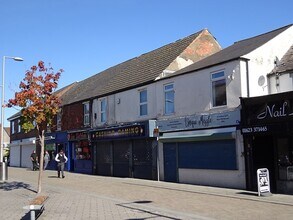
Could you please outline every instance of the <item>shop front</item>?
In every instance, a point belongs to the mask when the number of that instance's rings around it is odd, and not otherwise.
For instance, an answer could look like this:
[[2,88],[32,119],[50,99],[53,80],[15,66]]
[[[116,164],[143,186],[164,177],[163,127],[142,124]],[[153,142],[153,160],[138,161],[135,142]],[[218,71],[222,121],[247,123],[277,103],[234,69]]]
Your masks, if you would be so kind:
[[[47,133],[45,137],[45,151],[48,151],[50,158],[49,156],[49,161],[46,169],[52,170],[56,170],[57,168],[57,162],[55,161],[55,157],[57,153],[61,150],[63,150],[67,156],[69,153],[68,145],[67,132],[56,132],[54,133]],[[70,164],[70,160],[66,163],[65,168],[65,170],[69,170]]]
[[32,155],[33,150],[36,150],[36,138],[25,138],[27,139],[16,140],[18,141],[13,141],[9,144],[10,152],[10,166],[17,167],[21,167],[32,168],[32,163],[30,157],[31,153]]
[[80,131],[74,131],[68,132],[69,149],[68,153],[69,167],[70,171],[81,173],[92,174],[92,150],[89,139],[87,130],[84,130]]
[[158,120],[157,124],[160,132],[159,141],[160,179],[165,181],[224,187],[231,188],[245,188],[245,170],[243,152],[242,136],[238,128],[240,121],[240,109],[235,109],[230,111],[211,113],[201,113],[193,115],[185,116],[178,118],[173,118]]
[[94,154],[93,157],[93,164],[94,174],[98,175],[120,177],[125,177],[147,179],[156,179],[157,174],[156,173],[156,140],[153,136],[153,130],[155,126],[155,120],[149,120],[149,121],[125,124],[120,126],[110,127],[100,129],[96,129],[90,132],[91,136],[91,140],[93,147]]
[[256,173],[258,168],[266,168],[269,170],[271,191],[276,193],[293,194],[293,92],[286,92],[277,94],[251,98],[241,98],[241,103],[242,107],[241,114],[242,121],[241,129],[244,139],[246,159],[247,181],[247,188],[250,190],[257,190],[257,177]]

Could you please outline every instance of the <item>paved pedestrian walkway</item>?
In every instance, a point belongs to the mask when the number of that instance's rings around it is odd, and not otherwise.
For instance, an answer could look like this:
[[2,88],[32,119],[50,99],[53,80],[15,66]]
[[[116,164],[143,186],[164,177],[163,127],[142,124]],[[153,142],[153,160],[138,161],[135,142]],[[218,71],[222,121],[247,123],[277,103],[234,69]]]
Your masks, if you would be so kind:
[[[57,178],[57,171],[45,171],[43,177],[42,194],[50,196],[45,203],[45,210],[42,214],[39,219],[105,219],[109,220],[132,219],[229,219],[292,219],[293,213],[293,196],[276,194],[270,197],[258,197],[256,192],[251,192],[243,190],[239,190],[181,184],[125,178],[118,178],[87,175],[66,172],[66,177],[63,179]],[[15,168],[9,167],[8,175],[10,180],[0,184],[0,219],[30,219],[27,210],[22,209],[36,196],[38,172],[29,170],[24,168]]]

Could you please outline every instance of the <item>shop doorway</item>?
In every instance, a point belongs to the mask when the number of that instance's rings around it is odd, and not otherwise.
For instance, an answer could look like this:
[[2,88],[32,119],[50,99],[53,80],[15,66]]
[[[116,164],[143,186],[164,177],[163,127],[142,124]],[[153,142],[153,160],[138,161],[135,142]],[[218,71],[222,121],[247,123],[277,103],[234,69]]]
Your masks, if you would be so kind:
[[164,143],[163,152],[164,150],[164,180],[168,182],[178,182],[178,175],[177,156],[177,148],[176,143]]
[[131,151],[130,153],[131,147],[131,142],[129,141],[114,141],[113,144],[113,176],[118,177],[132,177],[130,174],[130,163],[129,165],[130,158],[132,155]]
[[252,159],[253,163],[252,172],[252,177],[253,183],[252,181],[253,190],[257,191],[257,169],[262,168],[266,168],[269,170],[270,176],[270,184],[271,192],[276,192],[276,180],[275,169],[276,171],[274,152],[274,140],[273,136],[255,136],[252,141]]

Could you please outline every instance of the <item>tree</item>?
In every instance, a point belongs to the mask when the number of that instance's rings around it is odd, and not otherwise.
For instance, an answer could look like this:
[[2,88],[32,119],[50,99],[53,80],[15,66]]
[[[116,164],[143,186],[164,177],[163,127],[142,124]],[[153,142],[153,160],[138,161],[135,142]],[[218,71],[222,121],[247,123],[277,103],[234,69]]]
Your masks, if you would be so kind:
[[28,132],[36,128],[38,132],[38,137],[41,148],[40,155],[40,165],[38,183],[38,193],[41,193],[42,188],[41,188],[43,168],[44,148],[45,130],[46,132],[47,127],[52,125],[54,117],[59,111],[60,101],[58,97],[54,93],[54,92],[58,85],[58,81],[63,70],[61,69],[55,73],[52,67],[46,68],[43,61],[40,61],[37,66],[32,66],[31,69],[26,71],[25,78],[21,81],[19,87],[21,92],[16,92],[14,99],[10,99],[7,105],[8,107],[17,106],[21,107],[21,118],[20,123],[24,131]]

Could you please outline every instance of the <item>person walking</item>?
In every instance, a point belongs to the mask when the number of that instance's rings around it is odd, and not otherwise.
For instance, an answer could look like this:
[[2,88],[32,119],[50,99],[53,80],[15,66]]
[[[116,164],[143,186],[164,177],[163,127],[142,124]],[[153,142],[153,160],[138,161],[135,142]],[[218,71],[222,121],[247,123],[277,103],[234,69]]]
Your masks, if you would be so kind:
[[50,159],[50,155],[49,155],[48,151],[45,151],[44,160],[44,170],[46,170],[48,164]]
[[65,178],[64,172],[64,168],[65,164],[66,163],[68,159],[64,153],[63,150],[59,150],[61,151],[55,156],[55,161],[57,161],[58,174],[58,178],[60,178],[60,171],[62,175],[62,178]]
[[33,171],[37,170],[38,168],[38,160],[37,162],[38,158],[35,150],[34,149],[30,157],[32,162],[33,167]]

